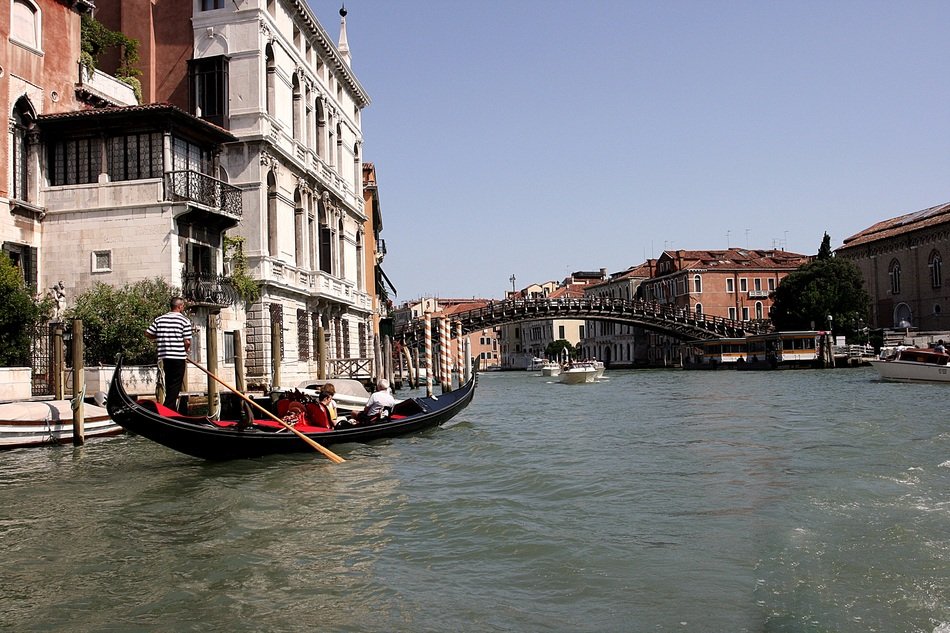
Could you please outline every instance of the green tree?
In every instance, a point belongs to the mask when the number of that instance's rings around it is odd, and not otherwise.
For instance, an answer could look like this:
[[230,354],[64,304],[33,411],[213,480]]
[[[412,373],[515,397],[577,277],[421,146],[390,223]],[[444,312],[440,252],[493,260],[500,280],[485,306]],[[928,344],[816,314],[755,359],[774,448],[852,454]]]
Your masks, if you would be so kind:
[[116,354],[121,353],[126,364],[152,364],[156,359],[154,345],[145,337],[144,332],[154,318],[167,311],[170,299],[178,294],[178,290],[159,277],[134,283],[118,288],[99,282],[91,289],[77,296],[74,307],[66,311],[66,319],[80,318],[83,322],[85,349],[85,360],[89,365],[114,363]]
[[829,259],[833,257],[831,246],[831,239],[829,235],[825,231],[822,242],[817,255],[816,259],[820,260],[824,260]]
[[0,304],[0,366],[7,367],[15,366],[21,367],[30,365],[30,349],[34,327],[45,315],[44,302],[37,303],[28,289],[19,270],[6,255],[0,255],[0,294],[4,299]]
[[842,334],[852,340],[863,340],[870,300],[863,286],[863,278],[858,268],[851,261],[831,256],[822,257],[826,241],[830,252],[830,239],[826,234],[818,258],[784,278],[774,293],[772,312],[772,321],[776,328],[782,331],[810,329],[814,327],[821,329],[828,327],[828,317],[831,317],[834,334]]
[[571,357],[576,357],[576,351],[573,345],[568,341],[564,339],[559,339],[549,343],[545,349],[545,356],[550,359],[560,359],[563,350],[567,349]]

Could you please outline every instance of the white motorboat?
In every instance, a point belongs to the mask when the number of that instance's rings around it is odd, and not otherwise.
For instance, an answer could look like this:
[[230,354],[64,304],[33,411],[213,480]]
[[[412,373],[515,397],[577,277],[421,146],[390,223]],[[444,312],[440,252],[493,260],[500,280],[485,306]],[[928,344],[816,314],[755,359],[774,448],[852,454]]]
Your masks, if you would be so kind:
[[890,381],[950,383],[950,354],[931,349],[919,348],[909,348],[898,351],[894,356],[884,359],[875,359],[867,361],[878,371],[881,379]]
[[[73,413],[70,400],[52,400],[50,401],[25,401],[0,404],[0,448],[9,448],[68,443],[73,440]],[[122,434],[123,429],[111,419],[105,408],[89,404],[83,404],[84,438]]]
[[540,371],[543,367],[546,361],[542,358],[534,357],[528,364],[526,368],[527,371]]
[[542,366],[541,371],[542,376],[549,377],[553,377],[557,376],[561,373],[562,369],[560,364],[555,361],[550,361],[546,361]]
[[576,365],[566,367],[562,369],[559,375],[559,382],[566,384],[574,384],[591,383],[595,381],[596,370],[592,365],[582,364],[574,364]]
[[[335,387],[334,401],[338,409],[344,414],[360,411],[365,407],[367,401],[371,394],[360,381],[353,379],[338,379],[312,380],[304,381],[299,383],[296,390],[316,399],[323,384],[330,383]],[[278,394],[283,391],[293,391],[293,389],[276,389],[274,393]]]

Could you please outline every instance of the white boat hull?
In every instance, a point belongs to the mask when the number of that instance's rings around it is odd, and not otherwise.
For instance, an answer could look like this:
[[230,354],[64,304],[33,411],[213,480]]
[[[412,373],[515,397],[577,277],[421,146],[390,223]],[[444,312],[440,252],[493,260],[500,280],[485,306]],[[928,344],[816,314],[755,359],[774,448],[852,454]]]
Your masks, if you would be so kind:
[[559,382],[566,384],[580,384],[594,382],[596,375],[596,370],[592,367],[576,367],[562,370],[559,376]]
[[[60,400],[36,402],[32,401],[0,404],[0,448],[15,448],[67,443],[73,440],[73,426],[71,401]],[[111,420],[106,409],[93,405],[83,404],[84,423],[83,428],[85,439],[121,434],[124,430]]]
[[929,382],[950,383],[950,365],[939,365],[898,360],[869,360],[868,362],[876,369],[882,380],[910,382]]
[[555,377],[559,375],[562,371],[560,366],[554,366],[550,367],[546,367],[542,368],[541,372],[542,376],[549,377]]

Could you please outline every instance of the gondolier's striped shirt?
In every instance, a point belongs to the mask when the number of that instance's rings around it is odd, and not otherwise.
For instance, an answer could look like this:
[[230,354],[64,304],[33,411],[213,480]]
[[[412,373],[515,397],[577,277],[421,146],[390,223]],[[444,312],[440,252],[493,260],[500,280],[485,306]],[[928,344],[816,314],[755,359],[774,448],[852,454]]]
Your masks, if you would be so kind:
[[158,350],[156,355],[161,359],[178,359],[183,360],[187,358],[183,341],[192,339],[192,322],[180,312],[168,312],[156,318],[148,328],[147,332],[155,336]]

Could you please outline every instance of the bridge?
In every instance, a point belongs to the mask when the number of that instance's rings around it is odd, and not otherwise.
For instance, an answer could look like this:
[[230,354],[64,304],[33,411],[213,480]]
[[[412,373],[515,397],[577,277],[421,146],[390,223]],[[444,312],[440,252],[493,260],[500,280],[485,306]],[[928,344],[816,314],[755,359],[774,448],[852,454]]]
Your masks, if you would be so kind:
[[[559,298],[519,299],[491,302],[486,306],[450,315],[451,320],[461,322],[462,335],[506,324],[547,319],[576,319],[608,321],[636,326],[683,340],[705,340],[719,338],[740,338],[748,335],[765,333],[772,330],[771,322],[766,320],[740,321],[694,313],[684,309],[651,301],[591,297],[563,299]],[[424,332],[424,318],[416,318],[396,328],[396,336],[411,345],[421,342]]]

